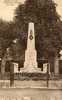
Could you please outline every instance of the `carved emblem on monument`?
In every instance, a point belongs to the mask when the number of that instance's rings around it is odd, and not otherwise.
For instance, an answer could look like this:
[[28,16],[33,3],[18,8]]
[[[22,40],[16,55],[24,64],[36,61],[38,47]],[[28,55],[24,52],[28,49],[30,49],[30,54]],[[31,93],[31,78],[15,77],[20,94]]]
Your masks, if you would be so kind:
[[33,38],[32,31],[31,29],[29,39],[32,40]]

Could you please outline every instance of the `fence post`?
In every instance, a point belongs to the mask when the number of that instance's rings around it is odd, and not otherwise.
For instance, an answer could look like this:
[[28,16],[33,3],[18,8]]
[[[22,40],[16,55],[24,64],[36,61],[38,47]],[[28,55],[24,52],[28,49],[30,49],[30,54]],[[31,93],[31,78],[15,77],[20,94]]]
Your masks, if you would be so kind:
[[10,60],[10,86],[13,86],[14,84],[14,66],[12,62]]
[[47,65],[47,87],[49,87],[49,62]]

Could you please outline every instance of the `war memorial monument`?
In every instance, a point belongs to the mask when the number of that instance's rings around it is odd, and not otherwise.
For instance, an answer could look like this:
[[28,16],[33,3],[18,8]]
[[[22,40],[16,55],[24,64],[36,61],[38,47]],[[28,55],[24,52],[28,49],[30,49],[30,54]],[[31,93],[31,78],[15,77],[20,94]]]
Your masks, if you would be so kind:
[[[37,56],[37,52],[35,46],[35,36],[34,23],[32,22],[31,21],[28,25],[28,32],[27,45],[27,49],[25,51],[25,57],[24,66],[22,69],[21,67],[19,71],[18,68],[18,64],[16,64],[14,63],[12,67],[14,68],[12,69],[14,69],[12,74],[16,74],[16,76],[12,75],[14,76],[13,81],[13,83],[11,87],[9,86],[11,85],[9,85],[11,80],[1,80],[3,85],[4,82],[6,85],[0,89],[0,100],[61,100],[62,96],[61,94],[60,96],[60,92],[59,89],[61,88],[60,84],[61,86],[61,81],[55,80],[57,81],[53,80],[55,81],[50,80],[49,82],[49,78],[51,77],[50,74],[50,67],[47,62],[45,65],[44,63],[43,67],[43,71],[40,70],[42,69],[38,67]],[[47,77],[44,78],[44,76],[45,76]],[[43,76],[44,79],[42,79]],[[7,85],[6,83],[8,83]],[[49,87],[48,85],[49,83]]]
[[[40,70],[42,69],[38,68],[37,56],[37,52],[35,46],[35,37],[34,24],[35,23],[31,22],[28,24],[28,33],[27,44],[27,48],[25,52],[25,56],[24,67],[19,69],[21,70],[19,72],[21,73],[25,73],[23,72],[28,73],[42,73],[47,72],[47,64],[44,69],[46,70],[42,71]],[[15,73],[16,72],[18,72],[18,68],[17,66],[17,68],[14,66],[14,70],[16,68]]]

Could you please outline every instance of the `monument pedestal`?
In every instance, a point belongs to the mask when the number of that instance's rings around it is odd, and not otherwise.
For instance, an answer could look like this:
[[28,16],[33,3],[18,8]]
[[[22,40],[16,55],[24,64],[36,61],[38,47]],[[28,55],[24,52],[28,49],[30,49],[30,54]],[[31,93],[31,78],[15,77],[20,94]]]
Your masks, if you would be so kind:
[[[20,72],[23,73],[41,73],[41,69],[39,68],[33,68],[33,65],[31,69],[25,68],[21,68]],[[28,67],[29,67],[29,66],[28,65]]]
[[24,71],[27,72],[40,72],[41,71],[39,67],[38,69],[38,64],[36,60],[37,54],[36,50],[34,49],[30,50],[32,49],[28,49],[25,53],[25,58],[24,67]]
[[37,56],[36,50],[32,50],[28,49],[27,51],[26,49],[25,56],[24,68],[21,69],[20,72],[24,72],[33,73],[41,73],[41,69],[39,67],[38,69],[38,64],[36,60],[36,56]]

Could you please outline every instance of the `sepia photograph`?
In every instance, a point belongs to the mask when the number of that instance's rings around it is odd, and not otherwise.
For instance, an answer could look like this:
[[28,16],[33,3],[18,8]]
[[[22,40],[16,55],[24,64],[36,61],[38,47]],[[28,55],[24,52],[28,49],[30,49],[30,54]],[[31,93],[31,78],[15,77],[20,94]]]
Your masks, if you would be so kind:
[[0,0],[0,100],[62,100],[62,1],[60,0]]

